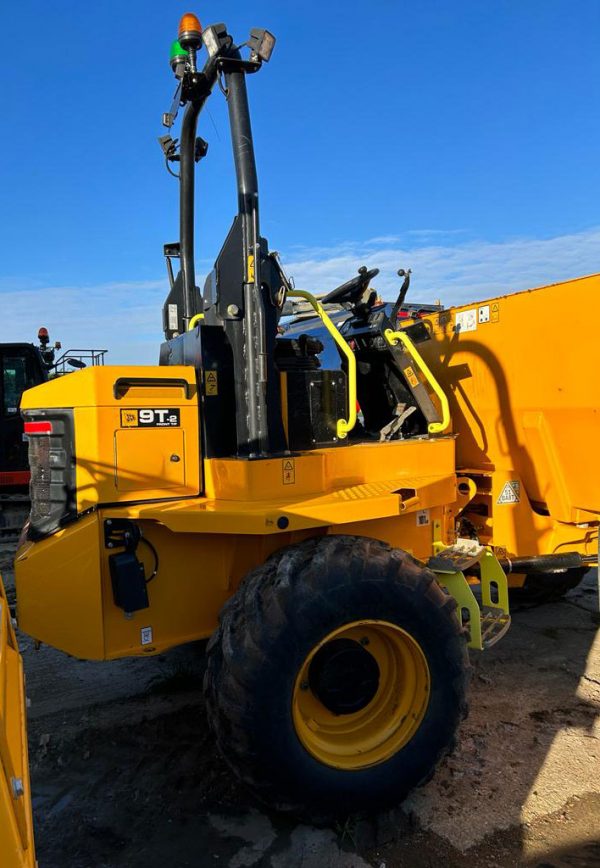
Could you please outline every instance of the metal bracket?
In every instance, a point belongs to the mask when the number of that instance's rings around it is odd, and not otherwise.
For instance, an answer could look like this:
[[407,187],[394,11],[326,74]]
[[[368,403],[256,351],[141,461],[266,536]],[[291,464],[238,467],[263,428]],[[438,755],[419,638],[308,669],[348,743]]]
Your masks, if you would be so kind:
[[[469,632],[468,647],[483,651],[501,639],[509,629],[511,621],[509,610],[508,585],[506,574],[490,548],[481,546],[474,540],[458,540],[454,546],[446,547],[437,543],[435,554],[428,560],[428,567],[437,574],[439,583],[458,603],[457,615],[461,623]],[[472,588],[477,589],[477,584],[472,586],[462,572],[475,564],[479,563],[480,577],[479,585],[481,600],[481,606]]]

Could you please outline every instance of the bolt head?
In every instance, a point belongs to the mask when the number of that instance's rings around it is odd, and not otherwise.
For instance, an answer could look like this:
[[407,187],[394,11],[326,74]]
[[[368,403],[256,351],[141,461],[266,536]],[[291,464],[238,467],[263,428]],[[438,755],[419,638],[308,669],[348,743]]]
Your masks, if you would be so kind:
[[11,787],[14,799],[21,798],[24,794],[24,786],[22,778],[12,777],[11,780]]

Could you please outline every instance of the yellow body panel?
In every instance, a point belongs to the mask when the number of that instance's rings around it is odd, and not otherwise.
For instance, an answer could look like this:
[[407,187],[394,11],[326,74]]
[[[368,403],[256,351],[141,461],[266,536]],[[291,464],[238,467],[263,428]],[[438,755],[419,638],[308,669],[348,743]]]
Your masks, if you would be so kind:
[[[89,368],[51,381],[27,391],[23,396],[21,409],[25,411],[39,408],[74,408],[74,422],[76,434],[76,466],[77,508],[80,513],[98,504],[197,495],[200,489],[200,462],[197,389],[194,369],[189,367],[118,367],[106,366]],[[142,424],[143,411],[176,409],[179,413],[179,425],[172,427],[147,427]],[[129,388],[117,388],[118,382],[133,382]],[[147,386],[135,382],[147,381]]]
[[2,582],[0,577],[0,863],[3,868],[33,868],[36,863],[35,859],[27,744],[25,698],[23,668],[10,618],[10,613]]
[[590,336],[590,324],[600,317],[600,274],[459,307],[427,317],[434,340],[420,345],[421,351],[449,398],[453,427],[457,436],[457,470],[475,481],[477,493],[464,512],[482,540],[513,556],[576,550],[588,555],[596,553],[597,522],[600,517],[600,461],[597,445],[600,441],[600,381],[597,375],[596,343]]
[[[206,485],[205,496],[172,501],[113,504],[99,509],[42,541],[24,544],[18,552],[16,568],[20,626],[30,635],[79,657],[98,659],[159,652],[176,644],[209,636],[215,629],[220,608],[237,587],[243,576],[277,549],[316,533],[360,534],[387,541],[426,559],[432,551],[434,532],[451,541],[453,516],[444,507],[456,499],[453,436],[434,440],[399,441],[319,450],[298,456],[257,461],[214,459],[204,461]],[[160,573],[148,587],[150,608],[126,617],[113,601],[108,559],[111,552],[104,544],[103,529],[105,519],[133,518],[160,554]],[[153,555],[143,546],[137,550],[150,574]],[[291,459],[294,470],[285,469]]]

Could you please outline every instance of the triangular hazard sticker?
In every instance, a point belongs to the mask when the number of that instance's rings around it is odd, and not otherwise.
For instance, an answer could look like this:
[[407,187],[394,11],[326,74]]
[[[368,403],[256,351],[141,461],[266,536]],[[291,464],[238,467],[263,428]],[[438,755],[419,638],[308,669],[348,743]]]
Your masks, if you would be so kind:
[[497,501],[498,504],[503,504],[520,503],[520,482],[516,480],[512,481],[506,482]]

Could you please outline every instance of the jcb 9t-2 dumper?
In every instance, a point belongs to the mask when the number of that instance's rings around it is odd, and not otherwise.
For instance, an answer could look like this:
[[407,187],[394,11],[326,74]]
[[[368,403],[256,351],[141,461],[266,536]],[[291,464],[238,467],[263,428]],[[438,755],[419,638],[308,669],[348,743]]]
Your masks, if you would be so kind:
[[[441,361],[455,342],[454,321],[393,322],[369,286],[378,271],[364,269],[322,300],[344,307],[350,315],[338,329],[311,294],[294,289],[260,231],[257,177],[245,81],[270,58],[275,39],[267,30],[252,29],[244,54],[221,23],[202,30],[194,15],[184,15],[170,61],[178,82],[173,106],[162,120],[170,131],[180,105],[185,107],[179,140],[161,136],[165,158],[179,167],[180,241],[165,247],[172,284],[162,312],[165,337],[158,366],[89,369],[24,393],[23,407],[31,468],[31,513],[27,537],[16,558],[19,621],[23,630],[76,656],[103,659],[159,653],[179,643],[209,637],[205,690],[210,722],[224,756],[242,780],[270,805],[322,818],[396,802],[427,777],[452,746],[465,711],[469,647],[482,650],[501,638],[509,627],[507,572],[525,575],[542,566],[551,571],[596,563],[594,503],[577,497],[570,512],[563,487],[556,489],[562,512],[550,517],[555,495],[546,485],[530,488],[534,475],[520,451],[531,447],[517,438],[506,441],[501,427],[515,384],[495,378],[502,368],[491,364],[483,386],[500,394],[496,430],[486,435],[505,455],[502,466],[491,451],[484,468],[480,445],[485,435],[462,407]],[[217,80],[227,100],[237,184],[237,215],[202,291],[196,285],[194,254],[194,171],[208,147],[196,134],[198,118]],[[278,327],[286,298],[301,296],[316,309],[320,329],[338,349],[332,357],[310,325],[298,336],[285,338]],[[496,504],[508,482],[537,532],[502,536]],[[547,434],[532,405],[527,424],[536,444]],[[545,531],[545,522],[562,522],[560,539]],[[462,465],[469,437],[475,465]],[[504,312],[487,329],[504,329]],[[197,67],[203,45],[208,59]]]

